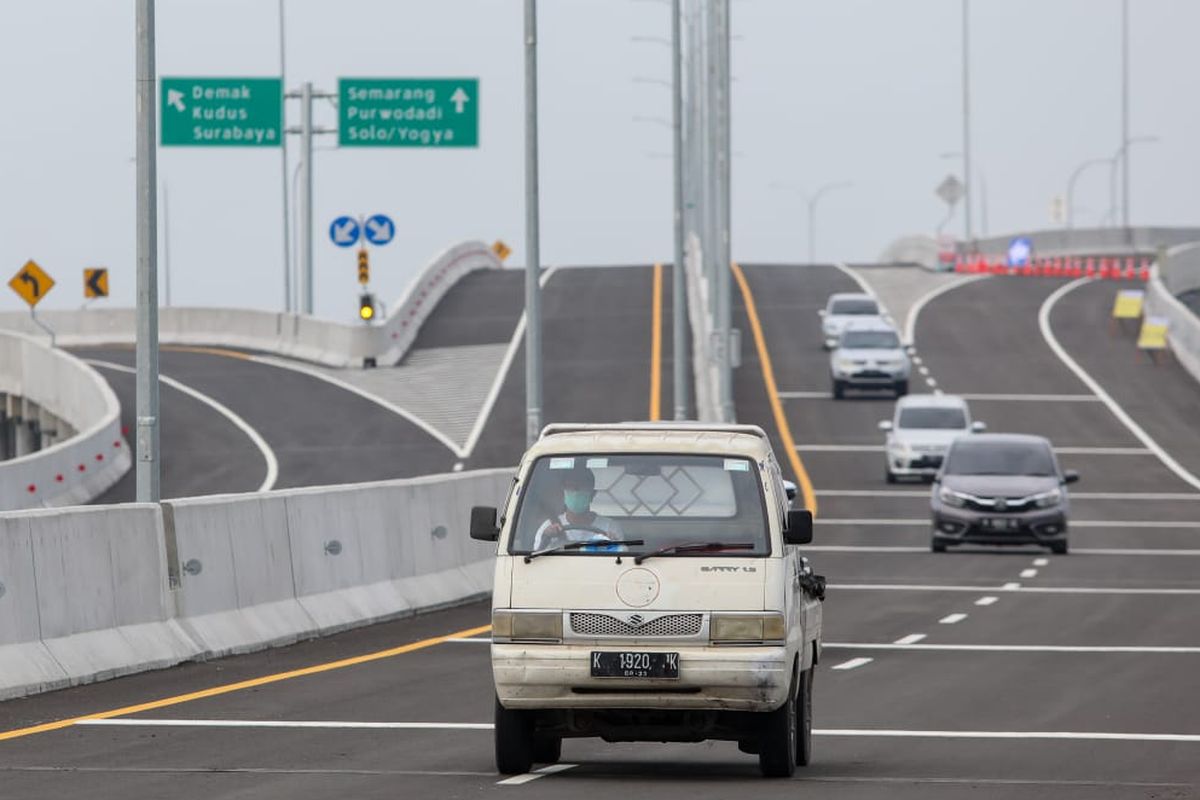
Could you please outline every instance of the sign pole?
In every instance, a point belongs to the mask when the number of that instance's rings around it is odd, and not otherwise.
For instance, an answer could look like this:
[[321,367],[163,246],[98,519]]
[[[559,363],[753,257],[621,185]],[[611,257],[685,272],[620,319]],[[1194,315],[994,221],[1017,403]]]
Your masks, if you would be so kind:
[[[283,277],[284,309],[287,314],[293,311],[291,279],[291,241],[289,211],[287,135],[283,133],[280,138],[281,150],[282,213],[283,249]],[[286,86],[285,35],[285,17],[284,0],[278,0],[280,77],[281,86]],[[281,131],[286,128],[286,102],[281,107]]]
[[137,0],[136,15],[136,207],[137,212],[136,233],[136,414],[136,498],[138,502],[155,503],[160,499],[159,446],[158,309],[156,263],[157,259],[156,158],[156,88],[154,0]]
[[537,43],[536,0],[524,0],[525,100],[525,184],[526,248],[527,256],[525,284],[526,342],[526,389],[527,445],[537,441],[542,425],[542,371],[540,291],[539,214],[538,181],[537,80]]
[[674,150],[673,155],[674,209],[674,258],[672,282],[673,346],[673,380],[674,420],[688,419],[688,390],[687,377],[689,373],[685,345],[686,306],[685,301],[684,240],[683,137],[681,17],[681,0],[672,0],[672,55],[673,119]]
[[313,211],[312,207],[313,193],[312,101],[313,95],[311,82],[306,82],[302,85],[301,96],[301,156],[303,160],[303,182],[301,196],[300,247],[302,282],[302,303],[301,312],[309,315],[313,314]]

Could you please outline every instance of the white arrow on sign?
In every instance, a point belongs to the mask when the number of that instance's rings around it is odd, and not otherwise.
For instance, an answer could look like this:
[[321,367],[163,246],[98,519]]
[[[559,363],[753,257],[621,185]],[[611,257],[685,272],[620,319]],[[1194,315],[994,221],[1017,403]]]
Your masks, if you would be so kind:
[[385,220],[378,220],[371,218],[366,221],[366,225],[370,230],[370,239],[378,241],[386,241],[392,239],[392,228],[391,223]]
[[351,244],[355,241],[356,225],[353,219],[349,219],[340,226],[334,225],[334,241],[338,244]]
[[167,96],[167,104],[173,107],[178,111],[182,112],[185,111],[185,106],[182,101],[184,96],[182,92],[172,89],[168,89]]
[[462,87],[458,87],[450,99],[455,106],[456,113],[463,113],[465,105],[470,99]]

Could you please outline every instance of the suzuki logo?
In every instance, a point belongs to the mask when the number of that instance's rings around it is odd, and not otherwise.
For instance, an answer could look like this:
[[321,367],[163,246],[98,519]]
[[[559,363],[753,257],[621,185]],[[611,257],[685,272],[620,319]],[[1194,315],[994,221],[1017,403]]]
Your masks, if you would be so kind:
[[634,614],[628,618],[628,624],[634,627],[639,627],[643,625],[646,620],[642,615],[638,614]]

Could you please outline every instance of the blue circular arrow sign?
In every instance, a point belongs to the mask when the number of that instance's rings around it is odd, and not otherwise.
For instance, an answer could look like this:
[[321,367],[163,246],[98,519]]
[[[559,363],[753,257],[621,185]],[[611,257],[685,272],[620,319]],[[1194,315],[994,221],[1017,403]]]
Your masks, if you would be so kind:
[[1033,245],[1031,240],[1026,237],[1019,237],[1013,239],[1010,243],[1007,252],[1007,260],[1008,266],[1024,266],[1029,263],[1033,253]]
[[364,235],[368,242],[375,245],[385,245],[393,239],[395,230],[393,221],[388,216],[381,214],[376,214],[367,219],[364,228]]
[[331,242],[340,247],[353,247],[359,240],[361,232],[357,221],[349,216],[343,216],[336,218],[332,223],[329,230]]

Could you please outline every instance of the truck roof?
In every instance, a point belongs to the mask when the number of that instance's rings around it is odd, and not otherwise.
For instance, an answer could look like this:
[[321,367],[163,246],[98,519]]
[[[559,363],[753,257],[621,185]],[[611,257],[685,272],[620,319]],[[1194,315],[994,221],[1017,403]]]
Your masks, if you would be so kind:
[[544,428],[539,439],[530,449],[530,454],[578,452],[676,452],[721,455],[739,455],[762,461],[772,450],[766,433],[760,426],[750,425],[673,421],[669,422],[636,422],[589,424],[551,424]]

